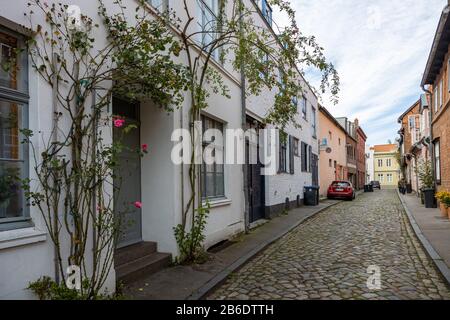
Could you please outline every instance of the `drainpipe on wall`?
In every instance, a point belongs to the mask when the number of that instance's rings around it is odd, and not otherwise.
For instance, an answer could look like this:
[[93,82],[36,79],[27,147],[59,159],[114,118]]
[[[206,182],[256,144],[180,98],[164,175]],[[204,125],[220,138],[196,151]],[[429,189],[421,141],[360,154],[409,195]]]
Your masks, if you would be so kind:
[[[250,229],[250,222],[249,203],[248,195],[247,193],[248,189],[247,172],[248,168],[246,163],[242,165],[243,177],[243,181],[244,203],[244,216],[245,232],[248,233]],[[240,71],[241,75],[241,121],[242,129],[246,129],[247,122],[246,121],[246,80],[244,70],[244,66],[242,66]],[[242,21],[240,23],[240,32],[243,32]],[[246,138],[244,134],[244,147]]]
[[[429,94],[430,98],[429,109],[429,140],[430,140],[429,144],[430,150],[430,154],[432,166],[432,174],[434,178],[435,176],[436,169],[435,166],[435,158],[434,154],[435,150],[434,151],[433,136],[432,122],[433,118],[433,95],[431,91],[425,88],[425,85],[420,86],[424,92],[428,94]],[[436,179],[433,179],[434,187],[435,191],[437,188]]]
[[[184,193],[184,164],[183,161],[180,165],[181,185],[181,219],[183,219],[184,212],[185,208]],[[181,104],[180,109],[180,115],[179,124],[181,131],[183,128],[183,113],[184,107],[183,109],[183,104]]]

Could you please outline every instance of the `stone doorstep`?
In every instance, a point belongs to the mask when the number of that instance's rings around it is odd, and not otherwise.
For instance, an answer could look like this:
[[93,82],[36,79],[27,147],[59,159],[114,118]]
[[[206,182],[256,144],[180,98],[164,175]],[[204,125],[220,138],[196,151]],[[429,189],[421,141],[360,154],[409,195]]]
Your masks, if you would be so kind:
[[[185,299],[190,300],[200,300],[207,296],[211,292],[223,283],[228,277],[232,273],[238,270],[242,267],[254,257],[259,253],[265,249],[270,245],[294,229],[301,224],[310,219],[319,213],[329,208],[342,202],[343,201],[337,201],[315,211],[302,219],[301,219],[288,228],[284,230],[280,233],[273,237],[264,241],[224,269],[213,277],[192,293]],[[357,192],[358,195],[362,192]]]
[[410,224],[416,236],[419,240],[421,244],[425,251],[441,274],[447,283],[450,288],[450,270],[442,258],[434,248],[430,242],[425,236],[422,232],[414,217],[411,213],[408,207],[403,199],[397,189],[397,194],[406,213]]

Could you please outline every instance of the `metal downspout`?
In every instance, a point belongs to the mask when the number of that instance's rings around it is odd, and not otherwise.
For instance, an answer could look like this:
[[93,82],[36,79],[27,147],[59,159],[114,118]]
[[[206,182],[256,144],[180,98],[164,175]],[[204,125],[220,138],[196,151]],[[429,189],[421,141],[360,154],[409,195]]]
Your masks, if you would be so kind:
[[[247,173],[248,167],[246,161],[242,167],[243,177],[243,182],[244,204],[244,216],[245,232],[248,233],[250,229],[250,220],[249,205],[248,192],[247,194],[248,188]],[[246,81],[244,69],[243,64],[240,71],[241,75],[241,125],[243,130],[245,131],[247,123],[246,122]],[[240,21],[240,31],[242,34],[243,30],[242,21]],[[245,140],[246,138],[244,133],[244,149],[246,144]]]
[[[432,127],[433,113],[433,96],[432,92],[427,89],[425,89],[425,85],[420,86],[424,92],[428,94],[429,94],[430,98],[429,109],[429,135],[430,141],[429,145],[430,149],[430,154],[432,166],[432,174],[434,178],[435,176],[435,170],[436,172],[435,163],[435,154],[433,139],[433,131]],[[435,191],[437,188],[436,179],[433,179],[434,187]]]

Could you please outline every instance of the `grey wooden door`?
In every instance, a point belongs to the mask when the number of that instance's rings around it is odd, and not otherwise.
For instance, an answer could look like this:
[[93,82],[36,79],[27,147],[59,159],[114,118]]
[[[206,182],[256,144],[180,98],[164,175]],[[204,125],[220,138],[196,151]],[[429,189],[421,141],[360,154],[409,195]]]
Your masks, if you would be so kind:
[[[247,173],[246,177],[247,181],[247,195],[249,211],[249,222],[251,223],[264,218],[264,205],[265,201],[264,194],[264,177],[261,173],[262,165],[259,156],[259,151],[260,147],[258,142],[256,148],[250,148],[250,144],[247,138],[245,153],[246,159]],[[259,124],[247,118],[247,128],[252,128],[259,132]],[[250,158],[258,160],[256,164],[252,164]],[[252,152],[256,152],[256,154],[251,155]]]
[[312,167],[312,185],[317,186],[319,185],[319,173],[318,160],[318,156],[314,154],[312,154],[312,163],[311,161]]
[[119,216],[121,222],[120,231],[120,237],[118,243],[118,248],[127,246],[142,241],[142,224],[141,210],[133,204],[137,201],[141,202],[141,170],[140,157],[137,151],[140,147],[139,106],[117,98],[113,98],[113,113],[122,117],[126,121],[125,125],[131,123],[136,125],[138,129],[132,129],[128,134],[123,134],[123,128],[118,128],[114,127],[114,139],[120,139],[121,136],[125,147],[118,158],[119,162],[118,168],[115,171],[114,185],[116,190],[114,210],[115,214]]

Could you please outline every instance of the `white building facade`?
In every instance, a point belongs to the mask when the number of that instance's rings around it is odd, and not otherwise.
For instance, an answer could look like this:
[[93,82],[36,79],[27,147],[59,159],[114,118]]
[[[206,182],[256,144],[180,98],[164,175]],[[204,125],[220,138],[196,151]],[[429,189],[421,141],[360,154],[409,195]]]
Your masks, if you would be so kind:
[[374,152],[373,147],[367,146],[366,147],[366,172],[366,183],[370,183],[371,181],[375,181],[374,172]]
[[[302,95],[298,97],[298,110],[297,121],[301,128],[290,127],[286,128],[287,140],[280,144],[277,136],[277,176],[260,176],[261,165],[218,165],[203,170],[201,177],[204,182],[202,195],[211,205],[205,232],[205,248],[244,232],[248,225],[260,219],[271,218],[284,210],[302,204],[304,186],[318,184],[318,110],[317,97],[299,73],[299,80],[305,88]],[[156,243],[158,251],[176,257],[179,253],[173,229],[182,219],[182,213],[190,196],[188,165],[176,165],[171,160],[171,154],[174,144],[171,140],[173,130],[181,128],[189,129],[189,99],[187,96],[181,108],[168,114],[147,100],[135,105],[119,99],[113,99],[112,111],[137,124],[139,129],[127,142],[134,145],[148,144],[150,153],[141,159],[127,157],[128,172],[124,174],[123,188],[131,198],[141,197],[142,207],[134,212],[136,223],[124,235],[119,244],[122,251],[142,243]],[[38,211],[33,207],[27,207],[23,199],[19,210],[0,217],[0,299],[25,299],[34,298],[26,288],[29,283],[44,275],[53,277],[55,273],[53,245]],[[213,61],[212,65],[221,75],[229,90],[230,100],[212,92],[208,100],[209,107],[201,114],[204,127],[222,130],[242,128],[245,121],[249,127],[258,127],[273,102],[275,92],[265,92],[260,96],[247,98],[243,104],[244,91],[241,85],[241,74],[234,71],[230,64]],[[50,131],[52,125],[51,90],[31,67],[31,61],[24,55],[20,68],[23,73],[22,81],[17,90],[11,90],[0,82],[0,105],[2,112],[7,109],[12,113],[11,104],[18,105],[22,116],[19,129],[25,128],[38,132]],[[5,47],[7,39],[16,39],[20,45],[29,34],[23,27],[29,24],[23,12],[27,11],[27,0],[18,0],[12,5],[3,6],[0,15],[0,40]],[[33,161],[28,149],[21,149],[19,155],[3,161],[21,163],[22,175],[33,178]],[[202,12],[214,13],[218,6],[217,0],[207,1],[189,1],[190,11],[196,13],[198,21],[202,19]],[[151,5],[159,7],[169,4],[181,18],[185,17],[182,1],[161,1],[149,1],[148,10],[153,14],[157,14]],[[97,1],[72,0],[70,4],[79,6],[82,13],[97,13]],[[259,0],[260,11],[259,22],[270,30],[271,21],[270,7]],[[110,292],[114,290],[116,281],[122,273],[121,266],[116,266],[105,285]],[[13,136],[16,147],[20,145],[18,136]],[[133,7],[137,2],[129,0],[125,4]],[[106,39],[106,34],[97,34],[95,38]],[[248,0],[246,5],[258,5],[254,1]],[[194,27],[201,28],[200,22]]]

